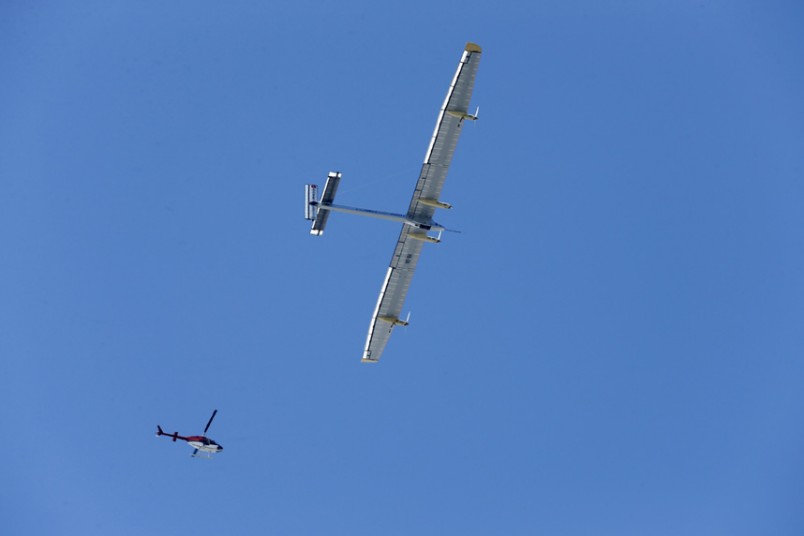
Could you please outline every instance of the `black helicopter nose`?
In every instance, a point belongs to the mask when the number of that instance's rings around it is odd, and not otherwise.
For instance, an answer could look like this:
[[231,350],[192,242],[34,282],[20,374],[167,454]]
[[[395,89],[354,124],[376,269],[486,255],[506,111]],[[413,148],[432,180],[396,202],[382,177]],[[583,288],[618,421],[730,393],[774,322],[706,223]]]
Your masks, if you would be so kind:
[[223,447],[219,445],[217,447],[218,452],[222,451],[223,449]]

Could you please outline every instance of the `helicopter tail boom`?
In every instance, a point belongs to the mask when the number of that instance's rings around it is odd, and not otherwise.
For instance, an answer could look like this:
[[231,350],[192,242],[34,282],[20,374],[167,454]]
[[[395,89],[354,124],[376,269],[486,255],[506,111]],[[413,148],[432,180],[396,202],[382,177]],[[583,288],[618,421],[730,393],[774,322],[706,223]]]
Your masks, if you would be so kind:
[[187,438],[178,435],[178,431],[171,434],[169,433],[165,433],[162,429],[160,425],[157,425],[157,434],[156,432],[157,437],[159,436],[163,436],[163,435],[171,438],[173,442],[176,442],[178,438],[179,439],[187,440]]

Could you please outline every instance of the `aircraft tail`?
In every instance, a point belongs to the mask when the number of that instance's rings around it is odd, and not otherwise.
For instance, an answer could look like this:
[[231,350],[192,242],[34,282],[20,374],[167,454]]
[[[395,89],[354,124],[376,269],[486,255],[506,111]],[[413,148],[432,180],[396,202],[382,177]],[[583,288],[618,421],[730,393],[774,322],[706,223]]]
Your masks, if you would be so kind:
[[305,219],[313,221],[310,233],[317,236],[322,235],[328,219],[330,210],[327,210],[325,207],[332,204],[341,178],[341,172],[329,172],[320,201],[317,198],[317,185],[311,184],[305,185]]
[[178,431],[171,434],[167,433],[165,433],[162,429],[160,425],[157,425],[157,429],[156,436],[158,437],[163,435],[172,438],[172,441],[176,442],[178,438],[185,439],[184,437],[178,435]]

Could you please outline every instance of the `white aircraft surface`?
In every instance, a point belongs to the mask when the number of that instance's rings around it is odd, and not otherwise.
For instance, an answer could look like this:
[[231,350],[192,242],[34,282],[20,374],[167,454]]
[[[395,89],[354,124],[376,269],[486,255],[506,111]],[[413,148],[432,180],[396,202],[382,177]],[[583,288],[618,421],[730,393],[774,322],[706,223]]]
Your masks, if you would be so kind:
[[[362,362],[378,362],[394,327],[408,325],[408,321],[400,318],[403,305],[424,243],[439,243],[445,228],[433,220],[436,208],[448,209],[452,206],[439,199],[464,121],[477,119],[477,112],[470,114],[468,110],[481,54],[481,47],[473,43],[467,43],[441,109],[407,213],[400,214],[336,205],[333,202],[341,177],[341,172],[330,172],[319,201],[317,197],[317,185],[306,184],[305,217],[312,222],[311,234],[318,236],[323,234],[330,212],[344,212],[401,222],[403,225],[372,316]],[[430,232],[438,232],[435,237]]]

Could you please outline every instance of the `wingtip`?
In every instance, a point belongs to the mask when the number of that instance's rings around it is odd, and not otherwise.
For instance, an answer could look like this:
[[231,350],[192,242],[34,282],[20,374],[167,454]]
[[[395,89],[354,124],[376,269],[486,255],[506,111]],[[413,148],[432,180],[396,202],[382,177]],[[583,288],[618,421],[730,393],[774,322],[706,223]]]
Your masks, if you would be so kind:
[[478,53],[482,53],[482,49],[478,44],[470,42],[468,42],[465,47],[465,51],[470,52]]
[[377,360],[364,357],[364,358],[361,359],[361,363],[376,363],[379,361]]

